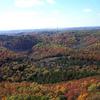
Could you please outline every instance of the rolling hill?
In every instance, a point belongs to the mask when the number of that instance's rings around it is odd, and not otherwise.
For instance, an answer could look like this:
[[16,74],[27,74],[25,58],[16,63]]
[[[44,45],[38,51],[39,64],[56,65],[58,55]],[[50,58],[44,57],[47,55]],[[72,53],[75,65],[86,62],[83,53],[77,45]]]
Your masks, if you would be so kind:
[[[99,87],[100,67],[100,29],[96,28],[91,28],[87,29],[83,28],[84,29],[75,29],[69,30],[63,29],[57,32],[58,31],[52,30],[48,30],[36,31],[35,35],[34,32],[27,32],[20,34],[19,33],[14,35],[0,35],[0,85],[0,89],[3,89],[4,92],[0,94],[1,95],[2,94],[4,98],[17,98],[16,96],[20,94],[20,95],[24,95],[25,94],[33,96],[37,96],[42,100],[40,96],[44,96],[51,95],[48,97],[55,98],[50,100],[57,100],[56,97],[60,95],[61,100],[66,100],[66,98],[70,98],[67,100],[76,100],[77,97],[78,99],[79,100],[92,100],[91,97],[93,93],[95,93],[95,97],[92,98],[100,98],[100,96],[96,92],[100,91]],[[96,81],[97,82],[96,84],[93,80],[93,86],[99,88],[97,89],[92,91],[97,91],[95,92],[90,92],[92,87],[88,81],[92,81],[92,79]],[[18,94],[14,97],[11,96],[16,95],[11,92],[8,92],[8,88],[9,87],[3,86],[3,81],[6,86],[11,85],[13,86],[9,89],[15,91],[13,92]],[[32,83],[34,87],[38,87],[42,90],[36,94],[37,89],[32,92],[31,89]],[[53,89],[53,91],[59,91],[54,93],[54,95],[52,94],[53,92],[48,91],[50,87],[53,88],[57,86],[59,87],[57,89]],[[82,85],[81,86],[85,87],[84,91],[80,89],[77,85],[78,83]],[[89,86],[91,86],[89,92],[87,89],[87,83],[89,88]],[[77,80],[70,83],[65,81],[70,81],[73,80]],[[69,90],[65,90],[65,86],[69,88],[68,89]],[[42,84],[48,84],[43,87]],[[50,93],[45,93],[43,92],[47,91]],[[18,90],[21,88],[22,86],[22,90]],[[28,90],[29,86],[30,94]],[[48,100],[50,99],[42,99],[44,100]],[[71,84],[73,84],[69,87],[68,86]],[[9,100],[14,100],[12,99],[6,99]],[[95,100],[100,100],[98,99],[92,99]],[[61,84],[57,82],[62,82]],[[5,91],[9,94],[4,94],[6,93]],[[53,85],[53,84],[57,84],[58,85]],[[45,91],[42,91],[43,88]],[[22,93],[19,91],[23,91]],[[21,98],[20,96],[17,97]],[[86,78],[89,77],[91,78]],[[28,87],[25,86],[27,85]],[[59,90],[62,89],[61,91]],[[64,93],[61,92],[63,91]],[[38,97],[33,97],[36,98]],[[76,99],[71,99],[74,98]],[[79,99],[82,98],[84,99]],[[37,99],[32,99],[35,100]]]

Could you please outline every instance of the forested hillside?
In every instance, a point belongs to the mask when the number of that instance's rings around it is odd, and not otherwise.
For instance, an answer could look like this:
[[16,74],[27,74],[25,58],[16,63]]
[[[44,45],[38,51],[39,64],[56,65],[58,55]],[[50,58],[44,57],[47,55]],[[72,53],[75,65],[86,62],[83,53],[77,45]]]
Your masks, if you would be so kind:
[[[66,98],[71,98],[69,95],[72,93],[75,98],[77,97],[78,99],[79,100],[100,100],[98,99],[90,99],[93,92],[88,93],[90,92],[88,91],[92,91],[90,88],[92,83],[88,83],[86,76],[87,77],[90,77],[89,82],[92,77],[96,82],[92,81],[94,82],[93,86],[93,89],[96,88],[97,94],[94,94],[100,98],[100,79],[99,81],[100,75],[100,30],[98,29],[94,29],[92,30],[84,30],[58,31],[60,32],[52,31],[53,32],[47,31],[41,32],[37,32],[37,34],[32,33],[32,32],[27,34],[25,33],[18,35],[0,35],[0,84],[0,88],[4,90],[4,92],[0,94],[4,97],[9,98],[6,100],[16,100],[10,98],[17,98],[16,96],[22,91],[23,91],[21,95],[27,94],[33,96],[39,96],[40,99],[31,99],[34,100],[52,100],[54,99],[49,99],[52,98],[56,98],[56,99],[53,100],[56,100],[58,99],[55,97],[60,96],[60,100],[66,100]],[[81,84],[80,85],[84,84],[88,85],[89,90],[87,90],[87,86],[85,86],[87,92],[83,92],[78,88],[78,90],[76,85],[76,91],[78,91],[77,94],[75,91],[75,95],[71,92],[69,93],[68,90],[73,92],[74,86],[72,84],[73,88],[71,91],[70,86],[67,91],[66,89],[67,85],[65,87],[65,84],[69,84],[67,81],[76,80],[79,79],[80,79],[80,80],[75,83],[79,83],[78,82]],[[45,92],[49,89],[49,83],[52,89],[53,88],[52,83],[59,84],[58,82],[63,82],[64,86],[63,88],[61,85],[61,91],[60,91],[60,85],[57,85],[59,89],[55,90],[60,92],[56,92],[55,91],[54,96],[49,90],[50,94]],[[33,83],[37,87],[42,89],[45,90],[39,92],[36,88],[37,93],[32,93],[36,90],[30,90]],[[8,84],[11,85],[15,92],[10,94],[7,89],[9,88],[4,86],[3,85],[3,81],[8,87]],[[80,99],[84,95],[89,95],[87,99]],[[40,96],[46,96],[45,99],[41,99],[42,97]],[[81,79],[82,77],[84,81],[80,83]],[[42,88],[42,84],[48,84],[43,87]],[[9,97],[15,95],[16,93],[18,94],[14,97]],[[83,93],[87,93],[82,95],[79,91]],[[75,99],[67,99],[70,100],[78,100]],[[29,89],[30,93],[29,94],[27,89]],[[85,78],[87,83],[84,83],[85,81]],[[17,86],[13,87],[14,83],[15,85]],[[71,83],[74,84],[74,82],[74,81]],[[19,83],[15,83],[16,82],[21,82]],[[36,98],[34,97],[29,97],[32,98]],[[15,90],[15,89],[15,88],[19,90]],[[96,86],[94,86],[95,83]],[[13,83],[8,83],[11,82]],[[25,82],[27,83],[22,83]],[[27,88],[26,85],[28,86]],[[27,100],[29,99],[24,99]]]

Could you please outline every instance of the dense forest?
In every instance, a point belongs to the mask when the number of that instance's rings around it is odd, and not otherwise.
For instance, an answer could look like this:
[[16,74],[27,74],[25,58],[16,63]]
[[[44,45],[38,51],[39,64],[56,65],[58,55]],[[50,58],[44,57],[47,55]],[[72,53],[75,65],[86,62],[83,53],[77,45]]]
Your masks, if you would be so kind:
[[[90,29],[88,30],[62,30],[57,32],[55,31],[40,31],[36,33],[32,32],[26,34],[22,33],[13,35],[0,35],[0,97],[4,99],[1,100],[56,100],[100,100],[100,29]],[[95,99],[91,99],[93,93],[95,94],[93,98]],[[24,97],[22,96],[25,95]]]

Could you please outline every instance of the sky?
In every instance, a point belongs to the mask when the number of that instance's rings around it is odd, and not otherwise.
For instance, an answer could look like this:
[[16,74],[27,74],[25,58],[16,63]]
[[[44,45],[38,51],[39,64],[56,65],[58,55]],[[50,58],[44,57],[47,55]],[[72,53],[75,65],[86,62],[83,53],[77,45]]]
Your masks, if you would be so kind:
[[75,27],[93,26],[100,26],[100,0],[0,0],[0,30],[8,30],[25,29],[33,29],[50,28],[58,28]]

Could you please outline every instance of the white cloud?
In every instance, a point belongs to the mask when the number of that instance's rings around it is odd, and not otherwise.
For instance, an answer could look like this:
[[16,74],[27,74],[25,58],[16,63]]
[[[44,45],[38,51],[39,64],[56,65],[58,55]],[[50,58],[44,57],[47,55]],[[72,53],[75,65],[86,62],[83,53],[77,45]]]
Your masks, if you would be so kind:
[[28,12],[29,11],[21,12],[16,12],[8,11],[4,13],[0,16],[0,30],[3,30],[7,29],[5,30],[14,29],[24,29],[39,28],[53,28],[57,26],[58,25],[56,24],[61,22],[57,19],[61,19],[60,18],[56,16],[58,16],[57,13],[55,15],[53,11],[53,14],[52,12],[47,15],[44,14],[44,13],[32,11]]
[[39,5],[37,6],[43,5],[47,3],[50,4],[54,4],[55,2],[55,0],[15,0],[15,5],[16,7],[25,8],[36,6]]
[[83,11],[88,13],[93,11],[91,10],[93,9],[87,8],[85,9],[83,9]]
[[47,3],[51,4],[55,4],[55,0],[46,0],[47,2]]
[[[0,30],[4,30],[19,29],[33,29],[37,28],[35,29],[40,28],[51,28],[64,27],[71,26],[74,24],[70,22],[74,22],[73,21],[68,19],[71,19],[67,17],[62,15],[60,11],[55,9],[56,10],[49,12],[51,13],[45,14],[45,12],[41,12],[29,11],[31,12],[26,11],[22,12],[23,11],[18,12],[8,11],[2,14],[1,13],[0,20]],[[66,18],[66,22],[65,20]]]
[[0,29],[26,29],[24,28],[28,29],[26,28],[32,28],[32,26],[33,26],[38,23],[36,23],[37,19],[38,18],[36,18],[39,14],[35,12],[13,12],[9,11],[11,12],[6,12],[1,15],[3,16],[0,16]]
[[43,5],[44,3],[44,1],[42,0],[15,0],[15,5],[16,7],[20,7],[24,8],[27,7],[31,7],[39,5]]

